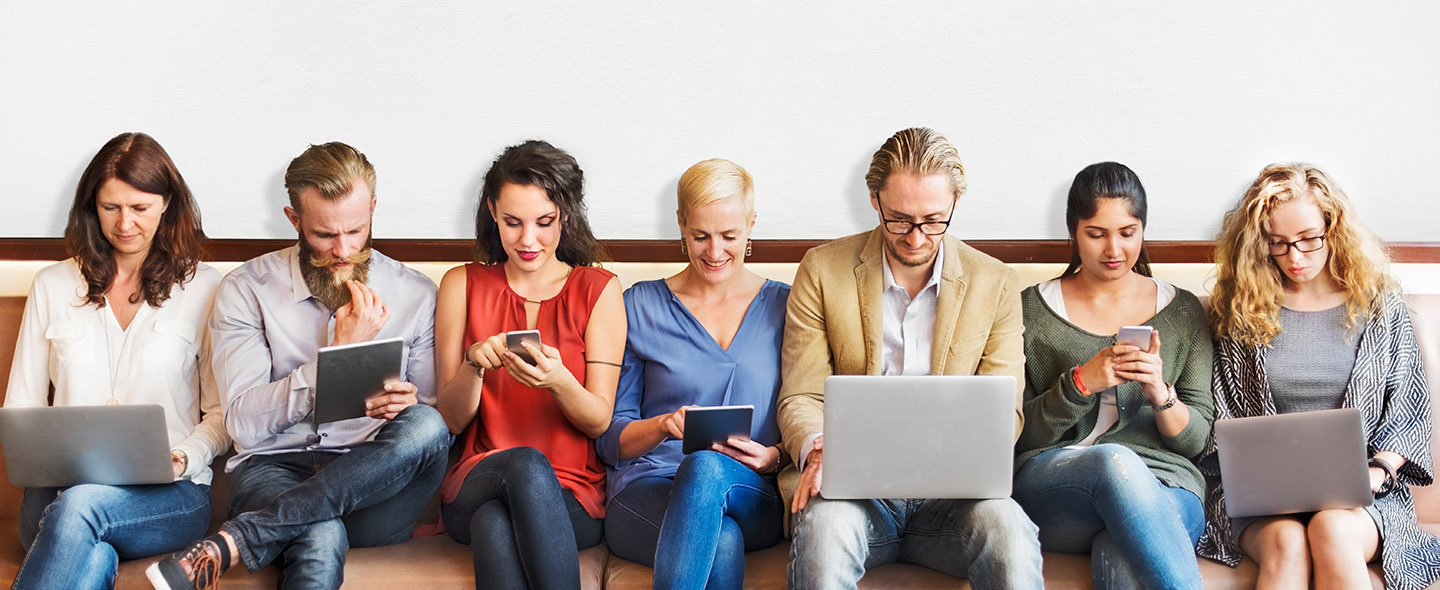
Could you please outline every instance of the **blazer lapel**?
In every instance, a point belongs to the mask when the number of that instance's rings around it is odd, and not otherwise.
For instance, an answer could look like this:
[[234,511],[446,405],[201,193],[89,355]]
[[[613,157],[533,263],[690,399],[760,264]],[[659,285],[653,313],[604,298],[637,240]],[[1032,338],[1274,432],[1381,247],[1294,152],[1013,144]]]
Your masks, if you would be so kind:
[[958,245],[958,239],[946,235],[942,242],[945,254],[938,294],[932,345],[931,374],[945,375],[950,347],[953,340],[966,288]]
[[882,229],[877,227],[871,234],[860,255],[860,263],[854,268],[854,273],[861,315],[860,324],[864,344],[866,374],[877,375],[881,374],[881,364],[883,341],[882,329],[883,325],[882,299],[884,286],[882,262],[883,256]]

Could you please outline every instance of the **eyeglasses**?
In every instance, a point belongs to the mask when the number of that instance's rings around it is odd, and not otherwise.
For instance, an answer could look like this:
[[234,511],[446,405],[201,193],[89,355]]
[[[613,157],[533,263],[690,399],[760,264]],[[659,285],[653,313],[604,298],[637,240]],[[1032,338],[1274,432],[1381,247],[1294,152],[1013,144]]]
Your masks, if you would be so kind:
[[1325,236],[1321,235],[1288,242],[1272,242],[1268,245],[1271,256],[1276,257],[1280,257],[1286,255],[1292,247],[1299,252],[1304,253],[1314,252],[1320,249],[1324,246]]
[[[952,209],[946,221],[913,222],[905,220],[895,220],[883,218],[883,212],[880,216],[883,227],[888,233],[896,235],[908,235],[918,227],[923,235],[940,235],[946,233],[953,217],[955,207],[952,203]],[[884,209],[877,192],[875,196],[876,202]]]

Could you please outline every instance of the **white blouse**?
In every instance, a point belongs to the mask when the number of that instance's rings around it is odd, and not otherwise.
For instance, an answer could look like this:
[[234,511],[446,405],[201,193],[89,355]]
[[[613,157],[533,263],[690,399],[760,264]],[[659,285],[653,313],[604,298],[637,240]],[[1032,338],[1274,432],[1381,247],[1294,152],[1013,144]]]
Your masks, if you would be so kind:
[[87,287],[75,258],[39,270],[29,293],[18,337],[5,402],[6,407],[45,406],[53,383],[55,406],[104,405],[113,399],[118,404],[158,404],[164,409],[170,446],[187,454],[188,466],[181,478],[209,486],[212,478],[210,462],[229,447],[204,332],[222,275],[202,262],[188,283],[172,287],[171,295],[159,309],[143,303],[128,328],[122,329],[109,306],[102,308],[83,302]]

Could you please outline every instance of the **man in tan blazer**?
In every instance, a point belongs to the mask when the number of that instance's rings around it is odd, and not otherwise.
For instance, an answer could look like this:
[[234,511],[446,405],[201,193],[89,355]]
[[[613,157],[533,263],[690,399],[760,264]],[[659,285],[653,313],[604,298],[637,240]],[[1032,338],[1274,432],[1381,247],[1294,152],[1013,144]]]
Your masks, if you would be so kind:
[[823,458],[823,381],[831,374],[1009,374],[1017,379],[1015,436],[1022,427],[1023,331],[1017,275],[1002,263],[945,234],[966,184],[956,148],[934,129],[912,128],[895,133],[875,154],[866,177],[871,203],[881,218],[880,227],[811,249],[800,263],[788,303],[778,413],[783,442],[800,471],[798,485],[792,468],[781,489],[794,492],[790,502],[794,515],[789,583],[790,589],[853,589],[868,567],[894,561],[913,563],[969,579],[976,588],[1042,588],[1037,529],[1013,500],[827,500],[819,496]]

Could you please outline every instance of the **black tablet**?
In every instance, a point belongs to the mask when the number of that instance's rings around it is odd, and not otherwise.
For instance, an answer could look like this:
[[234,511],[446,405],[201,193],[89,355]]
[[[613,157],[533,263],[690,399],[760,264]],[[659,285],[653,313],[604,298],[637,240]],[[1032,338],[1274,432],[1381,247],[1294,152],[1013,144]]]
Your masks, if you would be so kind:
[[682,451],[686,454],[709,449],[716,443],[724,443],[731,437],[749,438],[754,407],[751,405],[737,406],[698,407],[687,410],[685,416],[685,436]]
[[321,348],[318,355],[314,413],[317,423],[325,423],[362,417],[366,415],[365,401],[384,392],[384,383],[401,379],[401,371],[404,358],[404,345],[402,337]]

